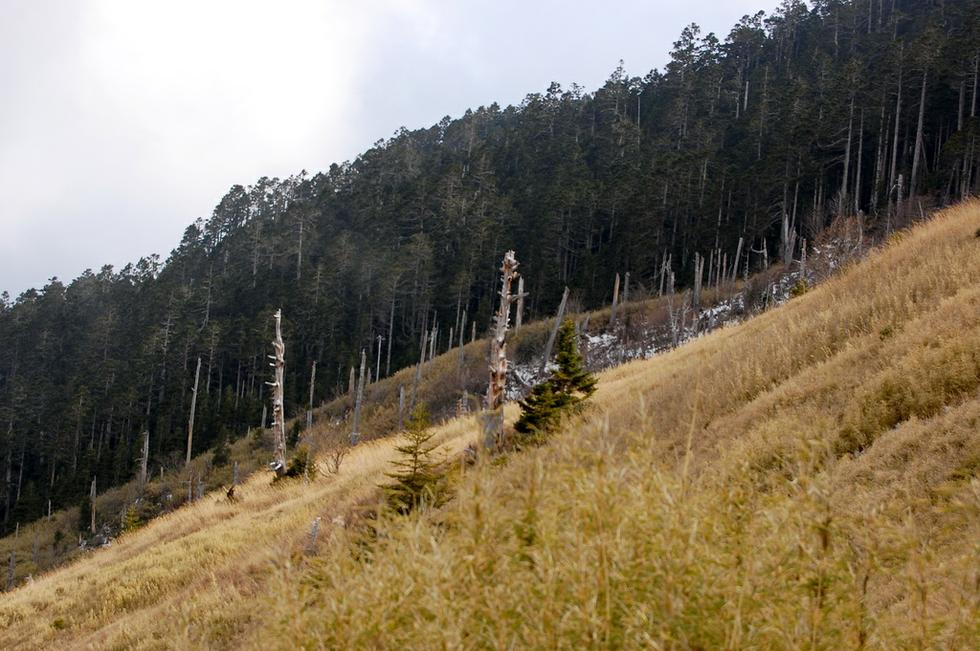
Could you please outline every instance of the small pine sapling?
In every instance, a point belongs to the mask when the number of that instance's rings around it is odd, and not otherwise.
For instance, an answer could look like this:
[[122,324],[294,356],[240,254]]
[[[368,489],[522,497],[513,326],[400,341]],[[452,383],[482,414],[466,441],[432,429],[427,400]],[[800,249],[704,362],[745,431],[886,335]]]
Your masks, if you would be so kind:
[[437,447],[429,443],[434,434],[429,430],[429,415],[424,403],[419,403],[414,409],[408,422],[403,437],[404,443],[396,447],[402,458],[392,462],[399,470],[386,474],[393,482],[383,486],[389,506],[398,513],[406,514],[427,504],[432,505],[437,501],[443,476],[431,459],[431,453]]
[[515,426],[515,430],[523,435],[526,440],[555,429],[560,421],[562,415],[589,398],[596,391],[596,378],[585,369],[584,361],[577,348],[575,328],[572,320],[566,319],[559,330],[556,359],[557,367],[545,381],[535,386],[527,397],[519,403],[522,411],[521,415]]

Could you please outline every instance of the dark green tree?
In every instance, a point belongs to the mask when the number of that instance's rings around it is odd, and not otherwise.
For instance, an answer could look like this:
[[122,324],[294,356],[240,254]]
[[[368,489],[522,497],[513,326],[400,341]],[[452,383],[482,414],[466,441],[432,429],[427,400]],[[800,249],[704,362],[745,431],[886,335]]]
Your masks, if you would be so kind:
[[383,486],[389,506],[398,513],[406,514],[425,504],[434,505],[438,500],[443,476],[431,459],[431,454],[436,446],[430,444],[433,434],[429,428],[429,413],[424,403],[419,403],[414,409],[408,422],[403,437],[404,443],[396,447],[402,458],[392,462],[399,470],[386,474],[393,482]]
[[515,430],[526,437],[531,437],[551,431],[558,425],[562,416],[575,408],[590,397],[596,390],[596,378],[585,369],[584,361],[577,348],[575,326],[571,319],[566,319],[559,330],[556,359],[557,367],[545,381],[535,386],[527,397],[519,403],[522,411],[521,415],[515,426]]

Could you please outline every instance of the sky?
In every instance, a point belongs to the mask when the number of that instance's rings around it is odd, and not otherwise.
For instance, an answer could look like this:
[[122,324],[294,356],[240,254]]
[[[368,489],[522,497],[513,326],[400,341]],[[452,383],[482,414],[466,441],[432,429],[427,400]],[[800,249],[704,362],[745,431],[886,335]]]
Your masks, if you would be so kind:
[[739,17],[772,6],[773,0],[624,0],[614,3],[539,0],[266,0],[0,0],[0,288],[14,297],[29,287],[41,287],[56,276],[66,283],[88,268],[119,267],[155,252],[165,259],[191,221],[207,216],[232,184],[249,185],[262,176],[285,177],[303,170],[313,173],[353,157],[400,127],[420,128],[482,105],[519,103],[527,93],[544,91],[551,81],[581,84],[588,92],[600,86],[622,59],[629,74],[637,77],[663,65],[683,26],[694,21],[723,40]]

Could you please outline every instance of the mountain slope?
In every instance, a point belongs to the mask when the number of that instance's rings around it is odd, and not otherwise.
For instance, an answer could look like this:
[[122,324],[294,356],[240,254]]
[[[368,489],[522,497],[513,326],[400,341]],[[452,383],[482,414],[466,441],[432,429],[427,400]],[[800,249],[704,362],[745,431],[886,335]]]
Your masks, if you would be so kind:
[[867,2],[863,0],[784,1],[769,14],[748,15],[719,38],[690,25],[682,30],[664,69],[630,77],[620,66],[599,89],[552,86],[514,106],[486,105],[426,128],[402,129],[352,161],[322,171],[232,187],[210,215],[190,224],[168,257],[148,257],[119,269],[106,267],[11,298],[0,294],[0,468],[4,533],[55,508],[78,505],[96,476],[100,490],[131,480],[139,466],[143,431],[151,432],[151,465],[173,471],[181,466],[197,358],[203,362],[193,452],[204,452],[224,437],[239,437],[261,422],[271,314],[280,307],[285,315],[287,412],[305,410],[315,361],[314,403],[341,395],[363,349],[385,376],[416,361],[426,335],[445,347],[451,332],[487,329],[496,294],[496,269],[504,250],[516,249],[525,276],[529,319],[552,314],[566,284],[583,310],[610,303],[616,273],[631,276],[631,297],[651,295],[671,277],[682,287],[693,284],[695,256],[705,259],[707,276],[753,274],[773,260],[798,260],[802,246],[836,216],[862,213],[865,226],[880,232],[907,224],[910,218],[975,193],[980,184],[977,47],[980,37],[980,4],[973,0]]
[[[243,501],[231,505],[214,496],[153,522],[113,546],[0,598],[0,642],[9,647],[146,648],[200,647],[313,648],[549,647],[832,648],[969,648],[980,633],[977,585],[980,490],[980,202],[947,209],[930,221],[898,235],[864,261],[782,307],[649,360],[634,362],[602,373],[594,407],[544,446],[464,470],[448,506],[418,516],[381,519],[374,542],[367,543],[350,524],[381,478],[394,442],[384,439],[356,448],[338,476],[273,488],[257,477],[242,488]],[[452,453],[475,437],[476,422],[464,418],[438,428],[438,441]],[[315,557],[305,556],[309,523],[318,516],[323,523]]]

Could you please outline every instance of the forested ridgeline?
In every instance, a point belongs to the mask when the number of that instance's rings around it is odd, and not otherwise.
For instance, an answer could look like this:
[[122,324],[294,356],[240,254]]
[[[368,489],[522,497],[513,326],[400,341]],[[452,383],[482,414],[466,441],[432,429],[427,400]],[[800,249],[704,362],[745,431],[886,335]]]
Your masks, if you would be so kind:
[[57,280],[0,304],[0,456],[5,530],[80,499],[96,475],[101,489],[129,480],[138,469],[145,432],[149,431],[151,467],[178,468],[184,461],[191,388],[200,362],[194,452],[243,434],[262,420],[274,310],[284,310],[286,412],[306,410],[315,361],[314,403],[345,393],[364,349],[375,377],[417,362],[423,345],[438,351],[489,328],[501,255],[517,249],[527,295],[527,319],[552,314],[566,285],[578,307],[591,308],[611,301],[614,275],[630,273],[634,298],[659,292],[666,277],[688,286],[707,259],[706,277],[747,275],[775,260],[789,261],[835,215],[859,213],[867,228],[881,231],[903,225],[932,206],[973,194],[978,184],[978,54],[980,10],[976,2],[862,1],[784,2],[774,13],[744,17],[724,39],[685,27],[665,68],[632,78],[621,67],[595,92],[555,85],[514,107],[485,106],[425,129],[400,131],[354,160],[319,173],[232,187],[208,219],[194,222],[167,259],[148,257],[126,267],[85,273],[67,285]]

